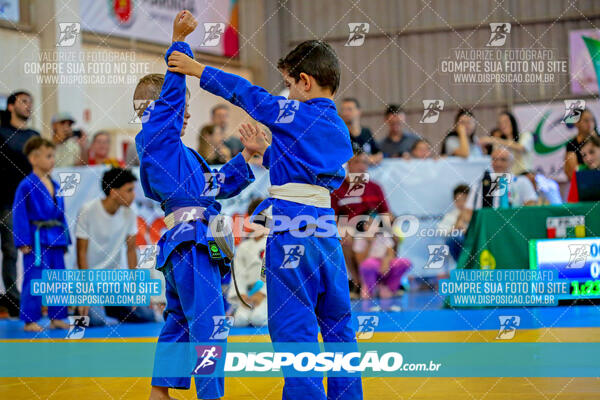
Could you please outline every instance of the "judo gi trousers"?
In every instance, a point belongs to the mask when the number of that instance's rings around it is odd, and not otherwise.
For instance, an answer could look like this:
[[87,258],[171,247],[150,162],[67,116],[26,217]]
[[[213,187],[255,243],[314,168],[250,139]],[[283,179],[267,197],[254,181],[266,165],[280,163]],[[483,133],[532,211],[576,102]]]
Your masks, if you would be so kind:
[[[355,333],[352,327],[348,280],[344,258],[340,240],[335,237],[318,237],[310,236],[302,238],[295,237],[289,231],[271,234],[267,240],[265,273],[267,282],[268,326],[272,342],[301,342],[305,343],[318,342],[319,327],[327,350],[327,342],[346,343],[357,351]],[[358,400],[363,398],[361,379],[359,373],[354,373],[349,377],[328,377],[328,390],[325,396],[322,377],[285,377],[282,399],[287,400],[309,399],[314,400]],[[290,250],[302,256],[289,258]]]
[[[161,269],[165,277],[167,302],[165,312],[165,323],[158,340],[161,351],[157,351],[154,364],[163,366],[173,362],[189,364],[190,376],[178,377],[153,377],[151,385],[156,386],[184,389],[189,389],[191,376],[196,360],[190,360],[186,357],[182,360],[173,360],[172,353],[164,343],[180,343],[184,342],[199,343],[215,342],[221,345],[225,354],[225,340],[216,340],[210,339],[213,333],[214,324],[213,316],[225,316],[221,286],[221,279],[218,266],[210,260],[205,246],[190,242],[182,244],[171,253],[165,266]],[[197,395],[198,399],[216,399],[224,396],[224,377],[212,377],[204,378],[196,375],[195,380]]]
[[[45,269],[57,269],[55,270],[65,269],[64,258],[65,247],[51,247],[41,246],[41,265],[36,267],[35,265],[35,256],[33,251],[23,256],[23,265],[24,271],[23,284],[20,302],[20,319],[27,323],[36,322],[41,319],[42,296],[31,295],[31,290],[32,280],[42,278],[42,271]],[[67,306],[48,306],[48,317],[51,319],[62,319],[67,318],[68,314]]]

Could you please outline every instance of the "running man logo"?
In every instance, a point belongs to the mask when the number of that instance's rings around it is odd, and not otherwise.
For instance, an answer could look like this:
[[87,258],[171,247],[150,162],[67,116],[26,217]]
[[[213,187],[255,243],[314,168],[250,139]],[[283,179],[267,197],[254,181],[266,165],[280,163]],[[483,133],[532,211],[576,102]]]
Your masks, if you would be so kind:
[[213,325],[214,323],[213,331],[209,339],[214,340],[223,340],[227,339],[229,331],[233,325],[234,321],[234,316],[213,316]]
[[142,245],[138,246],[139,254],[139,258],[137,268],[147,269],[154,268],[156,264],[156,261],[159,250],[159,247],[156,245]]
[[368,173],[349,173],[349,186],[345,196],[362,196],[365,190],[367,184],[370,178]]
[[201,194],[202,196],[213,197],[217,196],[220,190],[220,187],[224,184],[226,175],[221,172],[216,172],[212,173],[207,171],[204,175],[205,184],[203,190]]
[[490,27],[491,33],[490,38],[485,47],[499,47],[504,45],[509,34],[511,30],[511,23],[490,23]]
[[70,197],[74,195],[79,184],[81,180],[80,173],[76,172],[64,172],[59,174],[59,189],[56,196],[65,197]]
[[578,122],[584,109],[585,109],[586,104],[585,100],[564,100],[565,108],[565,114],[563,118],[562,122],[566,124],[573,124]]
[[569,244],[570,257],[566,268],[571,269],[579,269],[583,268],[586,262],[589,255],[588,246],[581,244]]
[[279,113],[274,123],[291,123],[294,119],[296,111],[298,111],[299,107],[299,101],[295,100],[278,100],[279,108],[280,108]]
[[349,37],[345,45],[346,46],[355,47],[362,46],[369,31],[370,27],[369,23],[360,22],[358,23],[348,23],[349,33]]
[[196,351],[198,355],[198,359],[195,367],[193,371],[192,370],[192,375],[209,375],[214,373],[218,361],[222,356],[223,352],[222,347],[217,345],[213,346],[205,345],[196,346]]
[[208,47],[214,47],[220,44],[221,38],[224,33],[225,25],[224,23],[218,23],[208,22],[204,24],[204,37],[203,41],[201,45]]
[[69,47],[73,46],[76,40],[80,33],[80,23],[59,23],[59,37],[56,46],[59,47]]
[[285,253],[283,262],[280,268],[285,269],[292,269],[297,268],[301,259],[305,252],[305,247],[302,245],[283,245],[284,251]]
[[82,339],[86,328],[89,327],[89,320],[90,320],[89,316],[69,316],[69,322],[70,328],[65,338],[66,339]]
[[424,269],[439,269],[443,267],[445,263],[446,259],[449,254],[449,245],[428,245],[429,257],[425,266],[424,265]]
[[423,100],[424,111],[420,123],[437,123],[440,114],[444,107],[444,100]]
[[358,327],[356,337],[361,340],[367,340],[372,338],[375,331],[375,329],[378,325],[379,321],[379,317],[371,315],[365,315],[361,316],[357,316],[358,323]]
[[490,173],[491,180],[491,184],[488,191],[487,195],[494,197],[500,197],[505,195],[508,189],[509,185],[512,180],[512,175],[509,173]]
[[[147,99],[149,100],[134,100],[134,114],[132,118],[129,123],[132,124],[137,124],[144,123],[148,121],[150,115],[150,111],[154,109],[154,104],[153,100]],[[146,115],[146,110],[149,112]]]
[[517,329],[520,325],[520,316],[499,316],[500,327],[496,340],[510,340],[514,338]]

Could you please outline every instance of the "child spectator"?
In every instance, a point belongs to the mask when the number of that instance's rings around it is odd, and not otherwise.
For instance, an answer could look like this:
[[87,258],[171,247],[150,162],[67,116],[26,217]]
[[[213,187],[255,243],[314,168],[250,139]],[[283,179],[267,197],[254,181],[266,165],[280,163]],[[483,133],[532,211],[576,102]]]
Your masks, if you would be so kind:
[[407,259],[396,258],[396,242],[394,238],[386,235],[382,232],[376,224],[379,222],[379,218],[375,216],[370,218],[369,222],[365,225],[364,234],[354,238],[353,245],[355,256],[359,264],[359,269],[362,281],[361,286],[361,298],[366,299],[372,298],[377,291],[380,298],[392,298],[398,290],[400,286],[402,276],[411,268],[411,262]]
[[[236,308],[234,312],[234,326],[241,327],[251,325],[257,327],[261,327],[267,325],[267,315],[266,286],[261,278],[261,270],[265,254],[267,235],[267,230],[261,225],[254,223],[250,223],[250,236],[238,246],[235,256],[234,265],[238,287],[242,297],[247,303],[251,304],[255,307],[251,310],[241,303],[237,297],[233,283],[229,286],[228,295],[228,301]],[[261,203],[263,199],[256,199],[250,203],[247,212],[248,215],[252,215],[257,206]]]
[[[578,171],[593,170],[600,170],[600,137],[594,135],[590,135],[581,146],[581,152],[583,164],[578,167]],[[577,170],[573,172],[567,201],[570,202],[579,202],[579,196],[576,177],[577,175]]]
[[465,184],[460,184],[455,187],[453,191],[453,209],[444,215],[444,216],[437,226],[437,231],[442,232],[446,236],[450,236],[455,225],[461,212],[464,208],[469,192],[469,186]]
[[[24,152],[33,168],[33,172],[24,178],[18,186],[13,205],[14,226],[13,231],[15,245],[23,254],[24,274],[21,298],[20,317],[25,323],[25,331],[38,332],[44,330],[37,322],[41,317],[42,296],[31,295],[31,280],[42,278],[43,269],[65,269],[64,254],[71,242],[66,221],[63,197],[56,195],[60,188],[58,183],[50,178],[55,162],[55,145],[48,140],[35,135],[25,143]],[[49,306],[50,329],[68,329],[69,325],[60,319],[67,318],[67,306]]]
[[[132,203],[135,197],[134,183],[137,179],[128,169],[114,168],[105,172],[102,178],[102,189],[106,197],[102,199],[96,199],[83,205],[79,213],[76,226],[77,260],[79,269],[112,269],[121,268],[122,251],[126,247],[127,268],[134,269],[137,265],[136,243],[137,225],[136,216],[129,207]],[[80,307],[79,312],[83,315],[90,315],[90,326],[101,326],[111,322],[113,317],[122,322],[145,322],[154,321],[153,311],[146,307],[137,307],[133,311],[131,307],[121,306],[106,307],[98,306],[96,307]]]
[[429,159],[432,155],[432,151],[430,143],[424,139],[418,139],[412,146],[410,154],[410,158],[417,159]]

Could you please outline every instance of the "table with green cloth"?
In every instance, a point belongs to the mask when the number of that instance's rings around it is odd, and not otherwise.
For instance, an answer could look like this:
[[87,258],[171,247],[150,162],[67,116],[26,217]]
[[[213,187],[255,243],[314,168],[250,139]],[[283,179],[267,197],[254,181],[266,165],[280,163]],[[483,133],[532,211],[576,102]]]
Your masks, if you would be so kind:
[[479,269],[529,269],[529,239],[547,239],[546,218],[551,217],[562,217],[585,216],[585,237],[600,237],[600,202],[583,202],[551,206],[529,206],[501,209],[485,208],[475,211],[467,232],[461,253],[456,268]]

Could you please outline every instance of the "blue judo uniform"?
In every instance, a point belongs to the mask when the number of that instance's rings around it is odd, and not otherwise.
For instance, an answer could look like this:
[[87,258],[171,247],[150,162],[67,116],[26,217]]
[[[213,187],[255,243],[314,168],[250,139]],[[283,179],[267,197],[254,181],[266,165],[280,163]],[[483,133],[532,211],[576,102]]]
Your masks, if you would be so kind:
[[[147,108],[141,132],[136,136],[136,146],[140,161],[140,179],[145,195],[149,198],[160,202],[166,215],[184,207],[203,207],[204,220],[188,221],[184,230],[180,223],[165,233],[158,242],[157,268],[165,274],[167,304],[165,312],[165,324],[159,336],[159,343],[191,342],[202,343],[216,341],[209,338],[213,333],[213,316],[225,316],[218,263],[210,258],[207,249],[207,220],[220,212],[221,206],[215,199],[233,197],[254,180],[254,175],[240,153],[218,171],[211,170],[203,158],[194,150],[184,145],[180,138],[186,101],[186,76],[167,71],[159,99]],[[224,396],[224,378],[200,378],[196,377],[197,398],[213,399]],[[151,383],[156,386],[179,388],[190,388],[190,376],[177,378],[155,376]],[[166,53],[165,62],[175,49],[193,57],[189,44],[175,41]],[[173,358],[168,351],[157,351],[155,365],[163,365]],[[218,187],[216,193],[209,185],[213,181]]]
[[[351,311],[347,273],[337,229],[327,237],[308,236],[303,238],[295,237],[289,226],[279,225],[272,227],[267,243],[265,268],[268,296],[268,326],[272,342],[318,342],[319,327],[325,343],[336,342],[350,343],[350,347],[356,347],[355,333],[351,325]],[[346,176],[343,166],[353,155],[348,129],[338,115],[334,102],[325,98],[317,98],[304,102],[288,100],[280,96],[274,96],[238,76],[207,66],[200,79],[200,87],[242,108],[253,118],[269,127],[272,133],[272,143],[264,155],[263,163],[270,171],[271,185],[298,183],[322,186],[331,192],[340,186]],[[293,219],[299,216],[309,217],[312,221],[329,219],[329,225],[333,224],[334,212],[331,208],[313,206],[270,197],[257,208],[257,213],[272,205],[272,214]],[[283,399],[326,399],[321,378],[286,377],[283,392]],[[327,399],[362,399],[361,377],[356,374],[351,377],[328,377]],[[289,261],[298,266],[289,268]]]
[[[51,180],[54,187],[54,196],[51,196],[47,188],[37,175],[31,173],[22,180],[17,189],[13,205],[13,234],[16,247],[29,246],[34,250],[24,255],[23,260],[24,274],[20,308],[20,319],[27,323],[36,322],[41,318],[42,296],[31,296],[31,281],[35,279],[42,279],[42,269],[65,269],[64,254],[71,242],[65,215],[64,199],[56,195],[60,188],[58,182]],[[48,315],[49,319],[62,319],[67,317],[67,306],[48,306]]]

